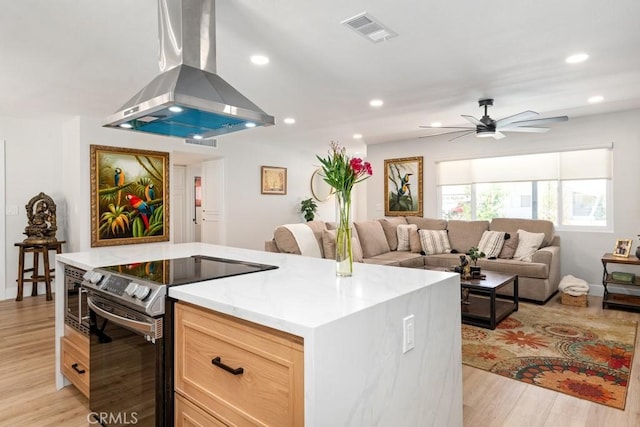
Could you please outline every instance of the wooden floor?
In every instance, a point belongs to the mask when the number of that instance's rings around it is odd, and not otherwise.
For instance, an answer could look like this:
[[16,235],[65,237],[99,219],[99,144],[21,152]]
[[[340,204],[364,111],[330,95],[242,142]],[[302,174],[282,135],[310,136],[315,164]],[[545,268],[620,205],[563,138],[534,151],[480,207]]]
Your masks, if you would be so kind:
[[[55,389],[54,368],[54,302],[45,300],[45,296],[25,297],[23,302],[0,301],[0,426],[22,427],[47,426],[66,427],[87,426],[88,400],[71,386],[59,391]],[[603,426],[622,427],[640,427],[640,340],[636,338],[636,348],[626,409],[622,411],[509,379],[474,368],[463,366],[463,382],[464,426],[469,427],[543,427],[599,427]],[[561,306],[576,313],[588,313],[617,318],[625,318],[640,321],[640,314],[616,310],[602,310],[599,297],[590,297],[588,308]],[[560,306],[559,298],[548,302],[547,307]]]

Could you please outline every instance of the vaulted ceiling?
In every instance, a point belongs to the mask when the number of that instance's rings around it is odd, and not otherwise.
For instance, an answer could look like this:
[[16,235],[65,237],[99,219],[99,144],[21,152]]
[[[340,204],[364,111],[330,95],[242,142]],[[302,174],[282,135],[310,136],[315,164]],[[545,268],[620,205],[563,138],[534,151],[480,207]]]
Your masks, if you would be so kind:
[[[278,125],[226,135],[225,139],[263,139],[314,143],[332,140],[348,141],[358,132],[367,144],[416,138],[434,132],[417,127],[438,121],[447,126],[467,125],[460,115],[482,116],[476,101],[487,96],[496,99],[490,115],[496,119],[531,109],[544,116],[556,115],[583,116],[640,107],[639,0],[618,0],[606,3],[599,0],[488,0],[484,1],[350,0],[217,0],[217,73],[275,118]],[[157,0],[112,0],[99,2],[82,0],[16,0],[2,5],[0,16],[0,115],[38,119],[63,119],[77,115],[98,118],[107,117],[158,74]],[[375,44],[346,27],[341,21],[367,11],[399,36]],[[589,53],[589,60],[580,64],[566,64],[565,57],[578,52]],[[248,57],[258,53],[270,57],[269,65],[253,66]],[[373,97],[383,99],[384,105],[376,109],[368,104]],[[586,99],[597,94],[605,99],[597,104],[589,104]],[[283,124],[284,117],[295,117],[295,125]]]

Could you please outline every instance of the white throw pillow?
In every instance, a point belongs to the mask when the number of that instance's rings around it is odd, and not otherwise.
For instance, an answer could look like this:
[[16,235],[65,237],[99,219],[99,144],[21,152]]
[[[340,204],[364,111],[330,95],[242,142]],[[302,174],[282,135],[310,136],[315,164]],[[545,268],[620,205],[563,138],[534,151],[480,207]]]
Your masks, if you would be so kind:
[[505,240],[505,232],[497,231],[484,231],[482,236],[478,245],[478,249],[482,252],[484,252],[487,258],[496,258],[500,253],[504,244]]
[[397,227],[397,234],[398,244],[397,251],[410,251],[410,230],[417,230],[417,224],[399,224]]
[[517,230],[518,238],[518,244],[513,258],[517,260],[523,260],[521,261],[531,262],[532,256],[540,247],[544,239],[545,235],[544,233],[532,233],[519,229]]
[[446,230],[424,230],[420,229],[418,231],[420,238],[422,249],[426,255],[440,254],[445,253],[450,253],[451,249],[450,244]]

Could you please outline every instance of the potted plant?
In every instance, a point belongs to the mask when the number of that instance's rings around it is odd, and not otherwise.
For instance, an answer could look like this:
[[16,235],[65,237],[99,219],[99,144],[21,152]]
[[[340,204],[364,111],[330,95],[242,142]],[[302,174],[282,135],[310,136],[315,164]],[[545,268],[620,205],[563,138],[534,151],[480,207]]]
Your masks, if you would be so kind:
[[484,252],[480,251],[478,247],[474,246],[472,247],[471,247],[468,254],[471,259],[474,265],[475,266],[471,267],[471,272],[472,276],[477,277],[479,276],[481,271],[481,267],[478,267],[477,264],[478,259],[483,258],[487,255]]
[[303,215],[306,221],[308,222],[313,220],[315,216],[316,208],[317,210],[317,205],[312,198],[307,198],[309,199],[302,200],[301,203],[300,211]]

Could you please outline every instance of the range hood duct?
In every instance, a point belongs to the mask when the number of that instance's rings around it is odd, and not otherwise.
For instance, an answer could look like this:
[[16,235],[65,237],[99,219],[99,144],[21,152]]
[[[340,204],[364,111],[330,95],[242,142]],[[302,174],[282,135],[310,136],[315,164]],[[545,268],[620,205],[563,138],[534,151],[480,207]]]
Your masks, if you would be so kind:
[[215,11],[215,0],[158,0],[160,52],[159,64],[161,73],[127,102],[115,113],[108,117],[104,127],[108,127],[190,139],[204,139],[253,127],[274,125],[275,120],[216,74]]

